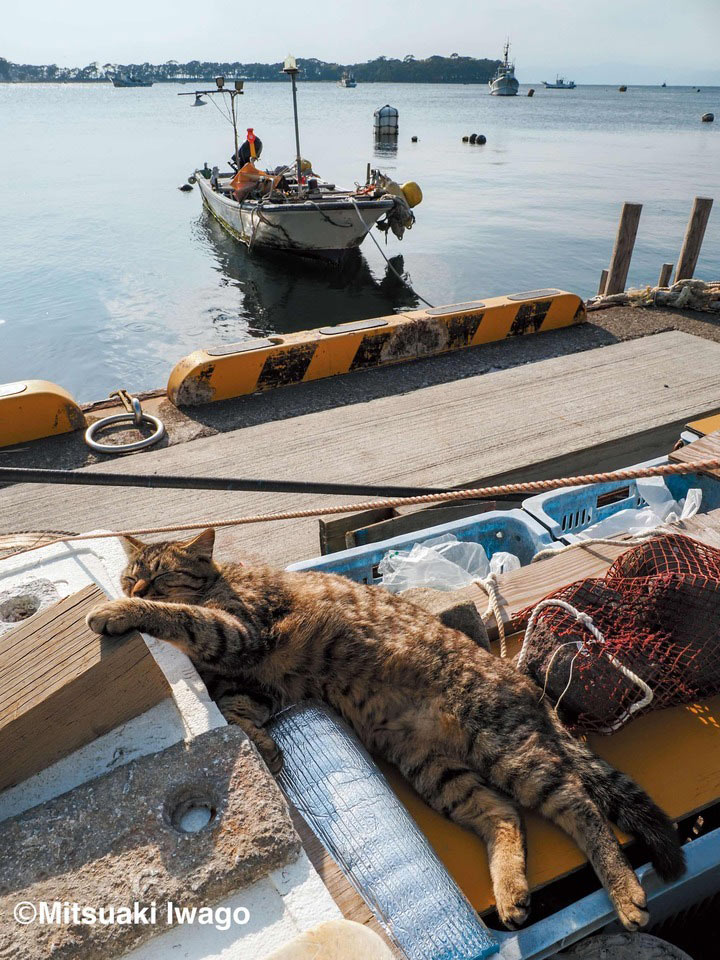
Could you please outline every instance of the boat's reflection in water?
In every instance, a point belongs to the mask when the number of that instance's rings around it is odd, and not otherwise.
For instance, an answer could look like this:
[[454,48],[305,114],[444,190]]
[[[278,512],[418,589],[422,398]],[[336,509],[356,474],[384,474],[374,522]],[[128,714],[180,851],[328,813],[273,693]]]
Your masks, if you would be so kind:
[[[196,224],[196,235],[212,254],[223,284],[235,287],[238,292],[237,313],[224,309],[212,318],[212,324],[225,340],[230,335],[238,340],[243,330],[253,336],[265,336],[272,332],[285,333],[390,314],[405,309],[416,309],[419,302],[410,288],[395,276],[388,266],[380,279],[373,274],[365,257],[358,251],[352,251],[341,265],[278,254],[252,253],[227,233],[207,211],[203,210]],[[398,274],[403,275],[403,257],[398,255],[390,260]]]

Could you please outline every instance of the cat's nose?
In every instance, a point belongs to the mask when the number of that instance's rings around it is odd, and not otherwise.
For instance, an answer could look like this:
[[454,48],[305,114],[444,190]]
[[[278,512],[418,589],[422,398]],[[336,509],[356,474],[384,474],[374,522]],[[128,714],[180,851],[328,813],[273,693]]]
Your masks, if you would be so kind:
[[139,579],[133,586],[131,590],[131,596],[137,595],[142,596],[146,591],[149,585],[147,580]]

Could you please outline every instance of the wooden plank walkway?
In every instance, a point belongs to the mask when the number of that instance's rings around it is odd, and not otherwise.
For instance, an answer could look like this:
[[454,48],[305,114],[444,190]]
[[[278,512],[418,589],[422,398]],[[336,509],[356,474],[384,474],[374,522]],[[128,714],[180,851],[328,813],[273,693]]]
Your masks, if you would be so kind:
[[[683,424],[716,408],[720,381],[720,345],[685,334],[667,333],[418,390],[410,393],[253,426],[94,466],[88,470],[238,475],[321,480],[455,485],[484,480],[540,478],[628,464],[670,449]],[[319,502],[299,495],[239,494],[212,492],[15,485],[0,495],[0,533],[28,530],[59,529],[67,530],[118,529],[295,509]],[[317,520],[299,520],[224,530],[219,537],[219,556],[256,555],[280,565],[318,554]],[[348,502],[342,498],[325,498],[322,503]],[[82,443],[78,435],[67,442]]]

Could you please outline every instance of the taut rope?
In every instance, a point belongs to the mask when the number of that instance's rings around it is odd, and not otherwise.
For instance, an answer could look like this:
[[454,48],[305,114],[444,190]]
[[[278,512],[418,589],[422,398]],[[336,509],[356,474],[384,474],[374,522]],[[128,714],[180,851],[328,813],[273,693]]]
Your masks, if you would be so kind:
[[[54,540],[44,546],[90,539],[96,539],[130,535],[134,536],[195,530],[207,527],[219,528],[280,520],[301,519],[391,507],[417,505],[471,499],[488,499],[509,494],[527,494],[549,491],[568,486],[580,486],[658,476],[668,476],[720,470],[720,458],[713,458],[692,463],[668,463],[650,467],[638,467],[588,475],[506,484],[406,497],[397,497],[357,503],[264,514],[258,514],[223,520],[201,519],[189,523],[130,529],[108,533],[84,534]],[[28,552],[41,547],[36,546],[20,552]]]

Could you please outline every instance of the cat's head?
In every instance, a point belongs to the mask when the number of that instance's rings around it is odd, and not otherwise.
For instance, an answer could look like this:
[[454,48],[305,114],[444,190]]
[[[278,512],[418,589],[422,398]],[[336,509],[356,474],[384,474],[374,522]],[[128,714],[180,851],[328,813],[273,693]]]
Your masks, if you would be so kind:
[[133,537],[123,537],[123,545],[128,556],[128,562],[121,578],[123,592],[129,596],[158,600],[191,602],[209,586],[218,576],[218,569],[212,560],[215,532],[211,527],[190,540],[180,541],[168,541],[146,544]]

